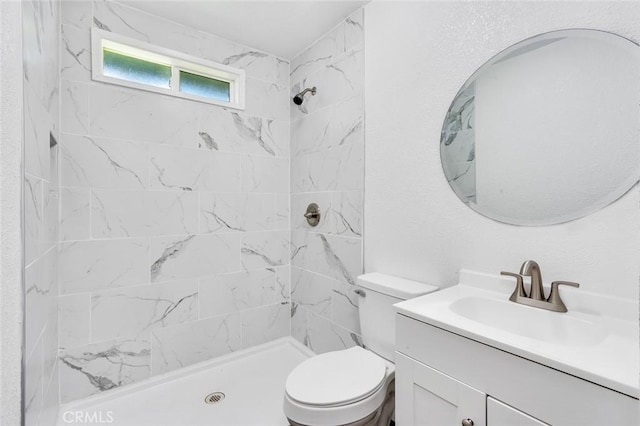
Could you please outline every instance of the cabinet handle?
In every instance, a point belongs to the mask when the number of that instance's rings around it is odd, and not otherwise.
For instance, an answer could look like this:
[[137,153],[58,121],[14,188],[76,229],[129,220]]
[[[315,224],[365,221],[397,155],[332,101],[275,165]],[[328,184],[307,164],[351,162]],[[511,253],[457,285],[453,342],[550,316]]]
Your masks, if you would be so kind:
[[473,420],[469,418],[462,420],[462,426],[473,426],[474,424]]

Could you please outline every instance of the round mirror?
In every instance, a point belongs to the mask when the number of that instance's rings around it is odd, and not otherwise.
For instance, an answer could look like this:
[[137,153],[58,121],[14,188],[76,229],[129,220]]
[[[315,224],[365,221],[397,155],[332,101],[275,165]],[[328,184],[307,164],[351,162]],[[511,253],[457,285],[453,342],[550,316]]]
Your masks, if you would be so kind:
[[447,180],[460,199],[475,211],[500,222],[519,225],[547,225],[569,221],[589,214],[615,201],[637,183],[640,176],[640,47],[628,39],[603,31],[574,29],[550,32],[517,43],[492,58],[471,76],[453,99],[443,125],[440,148],[442,164]]

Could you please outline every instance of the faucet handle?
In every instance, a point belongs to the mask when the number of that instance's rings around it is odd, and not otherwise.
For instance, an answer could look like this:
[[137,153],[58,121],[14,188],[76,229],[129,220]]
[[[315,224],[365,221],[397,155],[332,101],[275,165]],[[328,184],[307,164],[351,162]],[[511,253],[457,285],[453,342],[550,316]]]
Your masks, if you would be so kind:
[[522,297],[527,297],[526,291],[525,291],[523,283],[523,279],[522,275],[516,273],[501,271],[500,275],[513,277],[517,279],[516,287],[513,292],[509,299],[510,300],[515,302],[517,298]]
[[578,288],[579,286],[580,288],[580,284],[575,282],[561,281],[555,281],[553,282],[552,283],[552,289],[555,285],[556,289],[559,285],[565,285]]
[[579,283],[564,281],[554,281],[551,285],[551,290],[547,301],[556,307],[555,311],[562,312],[567,312],[567,309],[560,296],[558,288],[561,285],[565,285],[578,288],[580,285]]

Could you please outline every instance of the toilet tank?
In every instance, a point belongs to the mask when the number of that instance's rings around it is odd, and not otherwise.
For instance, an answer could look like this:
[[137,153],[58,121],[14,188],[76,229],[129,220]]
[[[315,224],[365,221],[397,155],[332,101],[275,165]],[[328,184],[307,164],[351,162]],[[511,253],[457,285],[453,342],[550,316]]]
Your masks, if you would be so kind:
[[394,362],[395,344],[395,310],[392,306],[396,303],[436,291],[438,287],[428,284],[379,273],[368,273],[358,277],[357,284],[363,290],[359,297],[359,313],[362,339],[366,348],[381,356],[389,361]]

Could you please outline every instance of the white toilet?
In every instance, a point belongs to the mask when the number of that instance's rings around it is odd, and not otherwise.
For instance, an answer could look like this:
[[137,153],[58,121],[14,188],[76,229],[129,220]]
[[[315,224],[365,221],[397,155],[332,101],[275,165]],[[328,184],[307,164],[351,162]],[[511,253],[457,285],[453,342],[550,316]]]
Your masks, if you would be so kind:
[[435,291],[437,287],[431,285],[377,273],[369,273],[358,277],[359,295],[359,315],[363,342],[366,349],[359,347],[321,354],[304,361],[289,374],[285,385],[284,412],[292,426],[387,426],[393,414],[394,402],[394,391],[395,311],[392,305],[399,302]]

